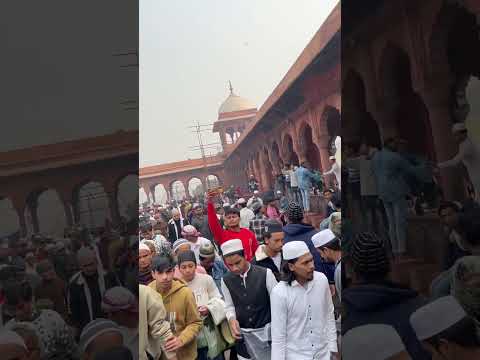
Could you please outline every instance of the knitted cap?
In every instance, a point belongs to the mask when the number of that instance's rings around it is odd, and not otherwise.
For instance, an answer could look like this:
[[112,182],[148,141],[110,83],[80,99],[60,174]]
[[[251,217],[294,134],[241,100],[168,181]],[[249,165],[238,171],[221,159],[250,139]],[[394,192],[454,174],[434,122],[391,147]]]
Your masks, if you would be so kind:
[[189,250],[187,251],[181,252],[178,256],[177,263],[178,261],[178,265],[180,265],[184,262],[191,261],[195,263],[196,265],[196,259],[195,254],[193,251]]
[[355,271],[361,274],[367,274],[371,275],[380,274],[384,274],[388,272],[390,268],[390,264],[388,259],[387,254],[383,240],[373,233],[361,233],[356,235],[352,245],[351,254],[351,260]]
[[124,310],[125,311],[133,312],[137,312],[138,306],[138,302],[136,298],[131,291],[124,287],[117,286],[107,290],[103,295],[102,304],[102,309],[107,313],[111,313]]
[[185,244],[190,244],[189,240],[183,239],[182,238],[177,240],[173,243],[173,251],[176,252],[180,246],[184,245]]
[[295,202],[290,202],[288,206],[287,211],[286,213],[289,220],[292,221],[300,221],[303,219],[304,215],[302,207],[297,203]]
[[81,333],[80,337],[79,346],[84,353],[88,346],[96,337],[102,334],[108,332],[116,332],[123,336],[120,327],[114,322],[107,319],[99,318],[92,321],[85,326]]
[[215,257],[215,250],[214,246],[210,241],[209,243],[205,242],[203,242],[199,250],[199,257],[202,258],[210,258]]

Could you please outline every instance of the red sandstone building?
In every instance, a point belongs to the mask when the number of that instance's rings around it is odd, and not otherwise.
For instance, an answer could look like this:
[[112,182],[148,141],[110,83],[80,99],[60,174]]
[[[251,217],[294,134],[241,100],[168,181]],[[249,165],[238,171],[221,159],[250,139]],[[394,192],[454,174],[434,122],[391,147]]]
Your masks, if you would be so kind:
[[324,170],[330,168],[329,159],[332,140],[340,133],[340,113],[341,109],[340,92],[340,7],[338,4],[262,106],[257,110],[256,106],[246,99],[235,94],[232,88],[230,94],[221,106],[212,131],[219,133],[223,151],[215,157],[207,158],[207,171],[202,160],[198,159],[141,168],[139,174],[139,185],[145,192],[150,200],[154,201],[155,186],[159,184],[171,192],[172,184],[177,181],[181,181],[186,189],[192,178],[199,178],[204,184],[207,174],[215,174],[222,184],[245,187],[250,174],[254,174],[264,190],[272,188],[275,175],[280,171],[280,163],[298,163],[307,159],[316,168]]

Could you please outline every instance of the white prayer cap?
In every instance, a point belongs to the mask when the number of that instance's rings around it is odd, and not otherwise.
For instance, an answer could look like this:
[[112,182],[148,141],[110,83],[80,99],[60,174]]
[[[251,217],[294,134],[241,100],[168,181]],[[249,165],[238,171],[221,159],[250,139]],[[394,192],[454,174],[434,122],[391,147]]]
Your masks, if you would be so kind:
[[242,242],[240,239],[233,239],[227,241],[221,245],[221,249],[224,257],[230,254],[244,250]]
[[419,340],[426,340],[446,330],[467,316],[467,315],[463,308],[453,296],[449,295],[438,299],[420,308],[411,315],[410,322]]
[[342,360],[385,360],[406,350],[405,346],[397,332],[392,326],[381,324],[368,324],[351,329],[342,337]]
[[241,199],[238,199],[237,203],[240,204],[245,204],[246,202],[247,201],[243,198],[239,198]]
[[282,246],[283,259],[288,260],[296,259],[308,253],[309,253],[309,249],[304,241],[291,241]]
[[256,189],[253,193],[253,194],[258,195],[259,193],[258,189],[257,191]]
[[27,351],[27,347],[22,337],[15,332],[10,330],[3,329],[1,330],[0,331],[0,345],[17,345],[21,347]]
[[152,251],[150,249],[143,241],[139,243],[139,251],[144,250],[150,252]]
[[335,234],[329,229],[325,229],[315,234],[311,239],[316,249],[317,248],[322,247],[336,238]]
[[330,156],[329,159],[332,160],[336,160],[336,157],[334,156]]
[[468,130],[467,129],[464,122],[459,122],[457,123],[455,123],[452,127],[452,133],[460,132]]

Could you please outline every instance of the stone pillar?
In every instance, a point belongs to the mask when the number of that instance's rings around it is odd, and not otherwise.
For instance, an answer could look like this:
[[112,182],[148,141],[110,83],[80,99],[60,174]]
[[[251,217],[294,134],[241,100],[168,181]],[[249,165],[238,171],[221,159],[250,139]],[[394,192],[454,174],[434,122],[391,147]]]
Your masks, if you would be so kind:
[[302,162],[307,161],[305,146],[305,145],[302,140],[295,138],[293,140],[293,148],[298,157],[300,165]]
[[38,205],[36,198],[35,201],[29,201],[27,204],[28,207],[31,215],[32,221],[33,231],[36,233],[40,232],[38,216],[38,211],[37,213]]
[[65,213],[67,225],[69,227],[73,226],[74,222],[73,210],[72,209],[71,202],[66,200],[63,200],[64,211]]
[[27,235],[27,228],[24,210],[24,208],[17,209],[16,207],[16,210],[19,222],[20,232],[21,237],[26,237]]
[[117,191],[109,187],[105,189],[105,190],[107,197],[110,213],[111,220],[113,224],[118,224],[120,220],[120,216],[118,206],[117,195]]
[[153,185],[149,187],[150,192],[152,201],[152,203],[156,203],[155,189],[155,185]]
[[[424,101],[429,113],[429,119],[432,131],[433,142],[435,150],[436,161],[441,162],[449,159],[454,156],[458,149],[454,142],[451,130],[452,124],[450,118],[449,99],[449,95],[448,91],[438,91],[439,87],[429,87],[427,92],[423,96]],[[441,169],[441,183],[446,199],[457,199],[464,197],[463,184],[456,175],[458,173],[458,169],[453,168]],[[435,92],[433,89],[437,89]]]

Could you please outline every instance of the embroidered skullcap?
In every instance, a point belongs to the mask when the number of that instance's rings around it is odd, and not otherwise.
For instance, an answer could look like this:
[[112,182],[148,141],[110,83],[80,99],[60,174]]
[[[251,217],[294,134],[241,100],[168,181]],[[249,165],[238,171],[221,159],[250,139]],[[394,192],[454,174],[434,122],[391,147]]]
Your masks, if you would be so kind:
[[296,259],[310,252],[309,248],[308,247],[304,241],[290,241],[285,244],[282,249],[283,259],[286,260],[291,260]]
[[187,240],[182,238],[177,240],[173,243],[173,251],[176,252],[179,248],[181,246],[185,244],[189,244],[191,243]]
[[271,233],[283,232],[282,225],[281,223],[275,220],[267,220],[265,223],[265,231]]
[[242,242],[240,239],[233,239],[225,242],[221,245],[221,248],[223,256],[225,256],[242,251],[244,250]]
[[413,313],[410,318],[410,322],[415,332],[418,339],[422,341],[430,338],[448,329],[467,316],[466,312],[453,296],[449,295],[444,297],[439,298],[432,302],[420,308]]
[[362,233],[357,234],[353,242],[350,255],[353,267],[355,271],[361,274],[386,274],[390,269],[390,265],[384,243],[381,238],[380,238],[373,233]]
[[196,265],[196,257],[194,252],[190,250],[182,252],[178,255],[177,261],[178,265],[181,265],[181,263],[189,261],[194,262]]
[[199,257],[202,258],[210,258],[215,257],[215,249],[214,245],[210,242],[205,242],[201,244],[199,251]]
[[182,229],[182,236],[199,236],[201,235],[199,231],[192,225],[185,225]]
[[342,360],[386,360],[406,350],[405,346],[396,330],[392,326],[381,324],[368,324],[351,329],[342,337]]
[[297,203],[295,202],[290,202],[287,209],[287,216],[290,221],[300,221],[303,219],[304,215],[302,207]]
[[103,296],[101,305],[103,310],[107,313],[111,313],[123,310],[131,312],[138,312],[138,302],[136,297],[131,291],[124,287],[117,286],[109,289],[105,292]]
[[110,320],[102,318],[99,318],[92,321],[85,326],[81,333],[79,342],[79,346],[83,353],[85,352],[89,344],[99,336],[105,333],[110,332],[115,332],[123,336],[120,327],[114,322]]
[[245,198],[241,198],[239,199],[238,199],[237,203],[240,204],[245,204],[246,202]]
[[311,239],[316,249],[324,246],[336,238],[336,237],[332,230],[328,229],[325,229],[315,234]]
[[22,337],[15,332],[4,328],[0,330],[0,345],[16,345],[21,347],[25,350],[27,351],[27,347]]

